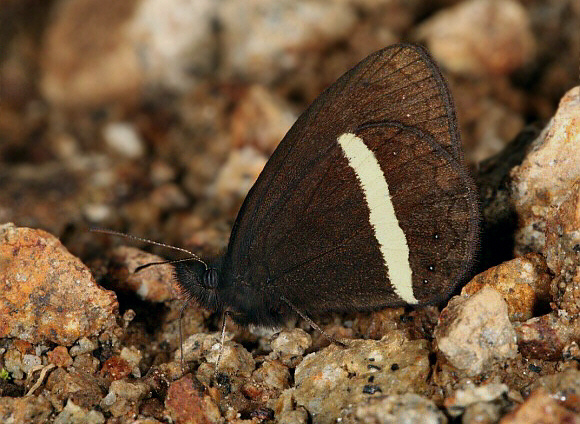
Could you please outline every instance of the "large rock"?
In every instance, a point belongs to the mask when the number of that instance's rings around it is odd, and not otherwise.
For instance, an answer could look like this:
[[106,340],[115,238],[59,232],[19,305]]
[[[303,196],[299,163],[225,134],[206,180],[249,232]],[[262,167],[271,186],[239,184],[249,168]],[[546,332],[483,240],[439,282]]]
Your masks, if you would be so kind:
[[61,345],[69,346],[82,337],[97,336],[104,332],[111,332],[117,329],[118,304],[115,294],[97,285],[89,270],[80,260],[69,253],[59,240],[44,231],[27,228],[18,228],[11,224],[0,225],[0,337],[13,337],[33,343],[51,342]]
[[520,165],[513,168],[511,172],[512,184],[512,200],[518,214],[519,228],[516,234],[516,254],[520,255],[532,251],[542,253],[545,246],[546,221],[549,213],[563,202],[574,189],[574,184],[580,177],[580,87],[574,87],[562,98],[557,113],[532,146],[532,150]]

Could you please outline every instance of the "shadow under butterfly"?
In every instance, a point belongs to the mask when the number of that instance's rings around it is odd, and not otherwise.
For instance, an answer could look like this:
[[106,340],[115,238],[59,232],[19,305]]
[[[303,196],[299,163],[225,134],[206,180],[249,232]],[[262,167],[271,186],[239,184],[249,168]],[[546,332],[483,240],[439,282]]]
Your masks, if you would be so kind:
[[190,297],[209,310],[230,315],[240,325],[280,326],[295,312],[317,327],[309,317],[329,312],[370,311],[386,307],[435,304],[445,300],[470,272],[478,246],[480,217],[476,191],[464,163],[455,111],[449,89],[437,66],[423,47],[409,44],[397,44],[373,53],[341,77],[320,95],[300,117],[280,143],[247,196],[235,222],[226,253],[220,258],[208,264],[196,259],[178,261],[174,264],[177,281]]

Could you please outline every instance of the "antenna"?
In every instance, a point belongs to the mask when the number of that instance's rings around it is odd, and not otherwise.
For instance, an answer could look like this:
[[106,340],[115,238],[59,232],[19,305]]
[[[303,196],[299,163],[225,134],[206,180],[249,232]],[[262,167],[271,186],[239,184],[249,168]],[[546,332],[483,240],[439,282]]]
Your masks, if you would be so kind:
[[159,262],[154,262],[140,266],[135,269],[135,273],[143,269],[152,265],[169,264],[187,261],[192,260],[196,260],[203,264],[207,270],[208,269],[207,265],[199,256],[188,250],[163,243],[154,241],[149,239],[143,238],[120,232],[108,229],[98,228],[89,228],[89,231],[104,234],[127,238],[132,240],[139,241],[153,245],[163,247],[184,253],[185,253],[191,256],[190,258]]
[[[139,266],[134,270],[134,274],[152,265],[171,264],[189,261],[196,260],[203,264],[206,270],[209,269],[207,265],[199,256],[188,250],[159,242],[108,229],[98,228],[89,228],[89,231],[99,233],[126,238],[132,240],[139,241],[153,245],[167,248],[187,254],[191,256],[190,258],[186,258],[159,262],[153,262]],[[185,308],[192,299],[191,295],[188,295],[179,312],[179,330],[180,358],[182,371],[185,373],[186,369],[185,367],[183,347],[183,336],[182,321]],[[221,348],[218,360],[218,366],[219,364],[219,359],[222,355],[225,326],[225,316],[224,319],[224,327],[222,330]]]

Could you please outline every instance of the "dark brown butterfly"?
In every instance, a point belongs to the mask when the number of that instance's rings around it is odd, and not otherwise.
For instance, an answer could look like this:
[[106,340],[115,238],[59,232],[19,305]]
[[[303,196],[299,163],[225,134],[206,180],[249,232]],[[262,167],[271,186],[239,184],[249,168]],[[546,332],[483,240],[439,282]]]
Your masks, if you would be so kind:
[[467,275],[473,262],[478,242],[479,214],[475,188],[464,165],[455,111],[449,90],[434,61],[421,46],[398,44],[373,53],[340,78],[318,97],[300,117],[280,143],[245,200],[236,220],[225,255],[207,266],[203,262],[187,261],[175,263],[177,281],[200,305],[213,311],[229,313],[237,323],[273,326],[281,324],[294,312],[306,317],[332,311],[367,311],[389,306],[433,304],[444,300]]

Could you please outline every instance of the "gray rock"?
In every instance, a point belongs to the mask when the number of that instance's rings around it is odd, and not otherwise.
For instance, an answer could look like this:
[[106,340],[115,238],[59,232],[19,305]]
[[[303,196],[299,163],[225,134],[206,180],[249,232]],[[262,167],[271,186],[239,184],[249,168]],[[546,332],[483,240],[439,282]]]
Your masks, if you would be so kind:
[[278,424],[308,424],[308,413],[304,408],[300,408],[295,410],[287,411],[282,412],[277,418],[276,416]]
[[101,412],[93,410],[89,411],[76,405],[70,399],[64,408],[57,416],[54,421],[55,424],[103,424],[105,420],[104,416]]
[[512,199],[518,216],[519,228],[516,234],[515,254],[519,255],[532,251],[540,253],[544,252],[546,237],[545,233],[547,217],[552,210],[560,205],[573,190],[573,185],[580,177],[580,128],[578,121],[580,114],[580,87],[574,87],[563,97],[555,116],[532,145],[532,149],[521,164],[511,170],[512,186]]
[[313,418],[313,422],[328,422],[339,417],[342,410],[349,405],[361,402],[371,397],[412,392],[425,394],[427,390],[426,380],[430,370],[426,340],[416,340],[410,341],[400,332],[392,332],[381,340],[351,340],[346,348],[333,345],[306,357],[295,370],[295,388],[292,395],[297,405],[305,407]]
[[[469,413],[474,415],[485,414],[486,416],[489,414],[493,415],[497,414],[499,419],[499,405],[490,405],[495,401],[501,400],[507,394],[509,389],[507,385],[498,383],[492,383],[485,385],[467,387],[463,389],[456,390],[453,395],[445,400],[445,405],[449,414],[454,418],[468,411],[467,410],[471,411]],[[491,407],[480,406],[489,404]]]
[[517,352],[516,333],[508,317],[507,304],[496,290],[485,286],[477,293],[469,298],[459,296],[452,298],[448,305],[442,312],[435,333],[438,349],[452,365],[464,371],[469,375],[476,375],[485,371],[487,367],[515,356]]
[[370,398],[365,401],[351,407],[349,411],[342,416],[342,423],[348,424],[353,423],[396,424],[402,423],[409,424],[446,424],[448,421],[445,415],[437,407],[434,402],[424,397],[410,393],[409,394],[385,396],[374,398]]
[[311,336],[303,330],[298,328],[290,329],[283,330],[276,335],[271,342],[272,352],[275,356],[288,355],[303,355],[306,350],[311,346],[312,342]]

